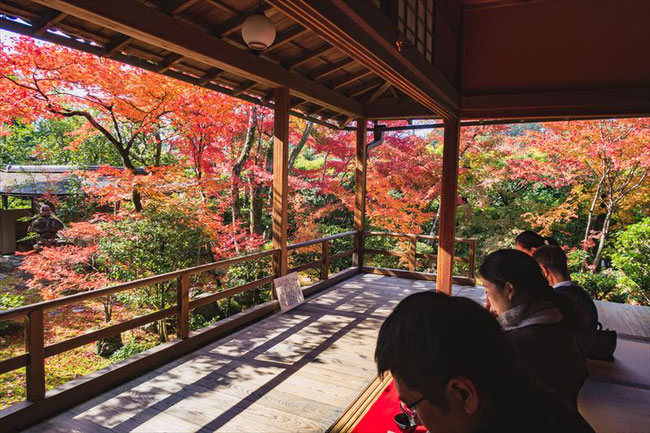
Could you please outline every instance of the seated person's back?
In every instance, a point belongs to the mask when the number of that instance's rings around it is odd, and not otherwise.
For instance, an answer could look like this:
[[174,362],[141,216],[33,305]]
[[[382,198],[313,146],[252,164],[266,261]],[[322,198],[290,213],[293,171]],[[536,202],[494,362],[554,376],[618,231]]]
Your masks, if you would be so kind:
[[512,250],[501,250],[487,256],[480,269],[490,307],[496,314],[515,350],[519,361],[530,374],[535,384],[556,392],[569,404],[577,406],[577,395],[587,376],[586,361],[582,346],[579,342],[578,333],[582,320],[574,323],[573,319],[580,319],[584,316],[568,299],[564,299],[555,294],[548,284],[535,260],[520,251]]
[[541,268],[544,275],[557,294],[569,298],[581,311],[583,315],[587,320],[584,321],[584,326],[580,334],[580,340],[583,345],[585,353],[588,353],[596,334],[598,319],[598,312],[595,303],[587,293],[575,282],[570,280],[570,275],[568,271],[568,261],[565,252],[559,246],[544,246],[539,248],[534,252],[532,257],[537,261]]
[[543,392],[533,386],[527,373],[517,367],[513,349],[496,319],[487,311],[471,300],[433,292],[421,292],[405,298],[386,319],[379,332],[375,357],[380,375],[390,371],[402,402],[403,410],[413,416],[432,432],[593,432],[591,428],[573,407],[554,395]]

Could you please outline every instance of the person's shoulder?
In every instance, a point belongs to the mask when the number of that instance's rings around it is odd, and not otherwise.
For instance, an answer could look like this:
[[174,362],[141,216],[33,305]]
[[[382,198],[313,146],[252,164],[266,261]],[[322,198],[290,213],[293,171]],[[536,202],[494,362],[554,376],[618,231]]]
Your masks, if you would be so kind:
[[[511,431],[560,432],[593,433],[594,430],[578,411],[576,407],[569,404],[561,398],[555,392],[542,390],[539,388],[527,386],[527,391],[522,395],[520,401],[515,404],[521,406],[517,416],[513,417],[511,427]],[[523,382],[527,383],[524,379]]]

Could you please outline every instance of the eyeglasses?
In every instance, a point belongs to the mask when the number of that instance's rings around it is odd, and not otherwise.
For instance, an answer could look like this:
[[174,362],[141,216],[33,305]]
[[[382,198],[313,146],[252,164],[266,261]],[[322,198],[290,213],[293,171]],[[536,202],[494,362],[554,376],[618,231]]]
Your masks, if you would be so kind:
[[412,425],[416,424],[415,423],[414,420],[416,416],[416,406],[426,399],[427,399],[427,396],[425,395],[413,403],[412,404],[408,404],[401,400],[400,401],[400,407],[403,413],[405,413],[412,421]]

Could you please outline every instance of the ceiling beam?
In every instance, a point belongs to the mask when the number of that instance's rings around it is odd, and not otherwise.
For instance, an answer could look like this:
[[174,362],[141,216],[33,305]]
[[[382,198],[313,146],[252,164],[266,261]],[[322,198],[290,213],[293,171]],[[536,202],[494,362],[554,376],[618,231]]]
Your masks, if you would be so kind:
[[168,70],[180,62],[183,58],[183,56],[179,54],[171,54],[162,61],[159,67],[155,72],[162,73]]
[[368,104],[364,105],[364,111],[366,119],[379,119],[383,120],[400,119],[415,119],[436,118],[440,117],[427,108],[417,103],[410,102],[406,103],[384,104]]
[[349,96],[354,97],[358,96],[368,91],[380,86],[384,83],[384,79],[378,78],[377,79],[367,82],[356,88],[351,89],[348,93]]
[[[225,21],[214,28],[213,33],[221,37],[224,37],[241,28],[244,21],[250,16],[255,14],[259,12],[258,6],[256,6],[246,11],[239,15],[237,15]],[[265,12],[271,8],[267,3],[261,5],[262,12]]]
[[386,92],[392,86],[390,82],[386,82],[381,86],[372,94],[365,100],[364,101],[365,104],[371,103],[373,102]]
[[307,52],[297,56],[285,62],[286,67],[291,70],[296,68],[306,63],[324,53],[333,49],[332,45],[325,43]]
[[318,81],[331,74],[352,64],[356,62],[354,59],[349,58],[345,58],[329,65],[325,66],[311,74],[311,78]]
[[207,3],[214,7],[222,10],[223,11],[230,13],[234,15],[238,15],[239,13],[237,10],[226,4],[220,1],[216,0],[205,0]]
[[210,35],[171,17],[158,10],[130,0],[113,0],[109,2],[101,2],[90,0],[34,0],[38,3],[124,34],[128,36],[195,60],[271,87],[289,87],[293,95],[306,99],[335,111],[354,116],[360,116],[363,110],[362,105],[354,100],[272,62],[240,49],[225,41]]
[[116,53],[120,52],[128,43],[132,41],[131,37],[124,35],[119,35],[106,44],[104,48],[104,56],[110,57]]
[[168,0],[164,6],[163,11],[168,14],[173,15],[179,14],[190,7],[197,3],[200,0]]
[[34,25],[33,32],[33,36],[41,36],[52,26],[64,19],[68,15],[57,11],[50,11],[45,15]]
[[285,30],[277,35],[276,39],[270,47],[260,52],[264,54],[281,47],[291,42],[295,39],[303,35],[309,31],[309,30],[299,25],[297,25]]
[[457,117],[460,99],[457,91],[445,78],[440,71],[430,63],[407,41],[400,39],[401,45],[399,50],[396,45],[399,35],[394,23],[378,9],[359,1],[333,0],[316,2],[307,0],[266,0],[271,4],[293,20],[315,32],[325,40],[362,64],[415,100],[435,112],[446,118]]
[[576,91],[550,92],[519,94],[504,94],[463,96],[460,117],[464,119],[504,119],[537,118],[541,120],[545,118],[568,117],[566,118],[613,117],[621,115],[629,116],[631,115],[646,116],[650,115],[650,88],[632,88],[628,89],[600,89]]
[[365,69],[361,70],[361,71],[351,74],[340,79],[334,82],[330,83],[330,87],[334,89],[338,89],[344,87],[349,84],[362,78],[373,73],[372,71]]
[[237,87],[233,89],[232,94],[233,96],[237,96],[250,90],[254,88],[257,84],[255,81],[246,80],[238,86]]
[[213,68],[205,73],[203,76],[198,79],[197,84],[197,85],[202,86],[204,86],[217,78],[223,72],[221,69],[217,68]]

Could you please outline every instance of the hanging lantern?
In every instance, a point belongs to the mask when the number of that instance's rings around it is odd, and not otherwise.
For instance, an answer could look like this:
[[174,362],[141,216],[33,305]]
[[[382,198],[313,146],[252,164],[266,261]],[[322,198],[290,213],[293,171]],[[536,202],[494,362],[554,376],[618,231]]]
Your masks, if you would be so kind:
[[265,50],[274,42],[276,35],[276,30],[271,20],[262,13],[257,13],[249,17],[243,22],[242,29],[242,37],[245,42],[251,49],[258,50]]

